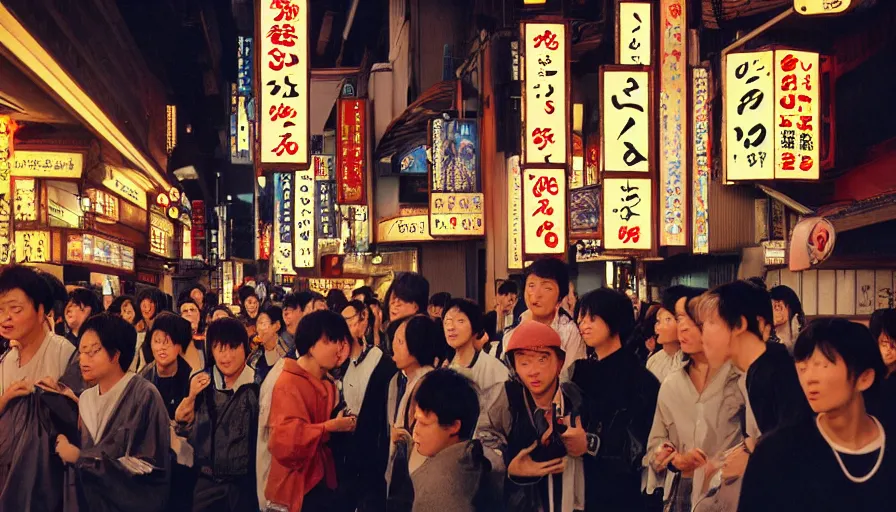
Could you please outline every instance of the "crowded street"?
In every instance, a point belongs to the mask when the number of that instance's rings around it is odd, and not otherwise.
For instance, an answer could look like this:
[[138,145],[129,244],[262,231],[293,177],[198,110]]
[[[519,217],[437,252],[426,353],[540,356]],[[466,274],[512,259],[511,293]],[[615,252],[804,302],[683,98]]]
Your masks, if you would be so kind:
[[893,512],[896,508],[896,87],[896,0],[0,0],[0,512]]

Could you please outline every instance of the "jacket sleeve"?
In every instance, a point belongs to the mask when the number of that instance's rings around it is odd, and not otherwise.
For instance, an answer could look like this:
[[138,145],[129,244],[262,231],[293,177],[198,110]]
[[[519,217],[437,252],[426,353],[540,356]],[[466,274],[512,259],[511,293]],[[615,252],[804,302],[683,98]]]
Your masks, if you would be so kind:
[[301,469],[314,455],[319,449],[321,444],[326,442],[330,436],[322,423],[312,424],[307,406],[296,391],[286,386],[275,385],[272,395],[271,405],[268,423],[270,429],[269,448],[272,458],[285,467],[293,469]]
[[485,455],[491,464],[494,472],[506,472],[505,453],[507,446],[507,437],[510,431],[512,423],[510,408],[505,385],[499,386],[490,406],[482,408],[474,437],[482,443]]

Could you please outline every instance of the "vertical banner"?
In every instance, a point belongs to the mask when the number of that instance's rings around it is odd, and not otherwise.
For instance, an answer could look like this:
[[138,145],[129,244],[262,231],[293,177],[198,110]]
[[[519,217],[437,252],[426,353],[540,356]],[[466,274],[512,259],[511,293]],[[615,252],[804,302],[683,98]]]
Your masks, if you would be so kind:
[[344,253],[348,254],[357,253],[367,253],[370,249],[370,243],[369,208],[366,206],[339,206],[341,217],[341,228],[339,233]]
[[820,176],[820,164],[819,149],[821,120],[820,116],[819,71],[819,57],[818,53],[786,50],[777,50],[775,54],[775,125],[776,130],[775,145],[775,179],[806,179],[817,180]]
[[9,116],[0,115],[0,265],[5,265],[12,262],[11,254],[13,249],[11,203],[11,170],[14,153],[14,138],[15,124]]
[[274,213],[273,242],[272,267],[274,275],[294,274],[292,253],[293,249],[294,205],[295,198],[294,193],[294,175],[289,173],[274,173],[274,202],[275,206]]
[[232,84],[231,91],[230,134],[230,154],[231,162],[235,164],[251,164],[253,160],[253,150],[255,138],[255,115],[253,70],[254,62],[254,37],[237,36],[237,83]]
[[603,190],[604,247],[608,250],[651,250],[653,246],[652,180],[648,179],[604,178]]
[[317,237],[324,239],[329,239],[338,238],[338,228],[336,212],[335,192],[336,186],[334,181],[326,180],[316,180],[314,184],[317,208],[319,216],[317,223]]
[[726,139],[726,179],[731,180],[765,180],[774,178],[774,81],[773,74],[774,62],[772,50],[763,52],[732,53],[727,56],[724,96],[724,103]]
[[339,204],[363,205],[367,204],[366,189],[366,156],[367,151],[366,128],[366,112],[367,104],[366,99],[345,99],[341,98],[337,100],[336,172],[337,194],[336,199]]
[[661,213],[660,220],[660,246],[685,246],[687,242],[687,212],[686,203],[688,182],[686,176],[687,135],[689,131],[687,127],[688,115],[686,106],[688,97],[687,50],[687,13],[685,0],[660,0],[660,48],[659,89],[660,93],[659,114],[659,184]]
[[206,213],[204,201],[198,200],[192,201],[191,223],[192,227],[191,234],[192,254],[199,257],[204,260],[206,259]]
[[308,169],[295,171],[294,176],[293,192],[294,196],[294,209],[293,254],[294,260],[293,265],[296,269],[315,268],[316,240],[316,213],[314,185],[314,170],[309,167]]
[[523,269],[522,238],[523,229],[522,210],[522,179],[519,156],[514,155],[508,159],[506,166],[508,179],[507,188],[507,196],[508,220],[507,233],[508,255],[508,269],[514,269],[519,270]]
[[650,163],[651,136],[652,132],[650,92],[651,88],[650,74],[647,68],[637,67],[603,66],[600,71],[601,93],[601,129],[603,144],[601,155],[604,171],[608,173],[617,172],[640,172],[647,173],[651,170]]
[[335,180],[335,158],[331,155],[312,155],[312,166],[316,180]]
[[523,243],[525,256],[556,255],[565,255],[568,247],[567,238],[567,181],[565,167],[523,167],[522,172],[522,189]]
[[650,66],[652,53],[652,6],[650,2],[644,1],[620,1],[618,4],[616,41],[617,55],[617,64],[626,65]]
[[568,43],[565,23],[522,23],[521,33],[524,42],[523,74],[524,84],[523,99],[523,123],[522,164],[566,164],[569,150],[567,77]]
[[709,224],[708,220],[709,212],[709,184],[711,168],[710,119],[709,72],[707,68],[697,67],[692,70],[692,146],[693,174],[692,249],[694,254],[709,254]]
[[310,164],[310,105],[309,90],[310,74],[309,31],[309,0],[256,0],[259,4],[256,29],[258,72],[258,82],[256,86],[257,117],[259,122],[259,156],[257,161],[263,169],[274,168],[289,172],[297,168],[307,168]]
[[429,227],[431,236],[480,236],[485,234],[484,223],[484,199],[479,172],[478,145],[478,126],[476,120],[444,120],[436,117],[431,123],[432,170],[430,184],[430,218]]

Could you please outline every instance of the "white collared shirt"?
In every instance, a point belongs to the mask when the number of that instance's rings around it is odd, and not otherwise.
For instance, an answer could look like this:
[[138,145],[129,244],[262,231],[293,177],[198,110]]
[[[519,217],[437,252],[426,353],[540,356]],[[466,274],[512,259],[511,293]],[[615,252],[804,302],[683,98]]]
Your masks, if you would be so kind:
[[370,378],[383,356],[383,351],[378,347],[372,346],[355,359],[351,360],[345,373],[342,379],[342,385],[343,395],[348,411],[354,415],[360,415]]
[[75,350],[74,346],[66,339],[47,330],[46,335],[37,351],[29,362],[23,366],[19,365],[20,358],[18,348],[10,348],[8,352],[0,365],[0,395],[14,382],[27,378],[33,383],[45,377],[50,377],[57,380],[63,375]]
[[683,353],[680,349],[675,353],[670,355],[664,350],[660,350],[649,357],[646,364],[646,368],[654,375],[661,384],[664,382],[668,375],[684,366]]

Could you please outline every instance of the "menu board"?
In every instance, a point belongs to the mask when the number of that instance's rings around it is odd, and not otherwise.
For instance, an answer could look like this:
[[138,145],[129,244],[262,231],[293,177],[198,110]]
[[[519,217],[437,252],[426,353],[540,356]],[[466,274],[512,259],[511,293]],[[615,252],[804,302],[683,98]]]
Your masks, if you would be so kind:
[[135,268],[135,252],[134,248],[106,238],[101,236],[83,233],[84,234],[69,234],[67,238],[66,251],[66,261],[70,263],[85,263],[133,272]]

